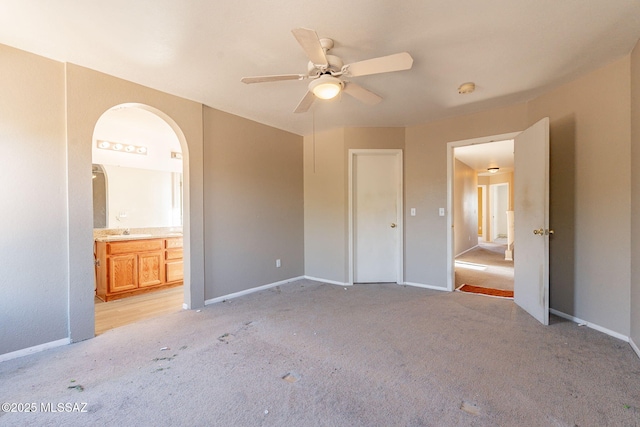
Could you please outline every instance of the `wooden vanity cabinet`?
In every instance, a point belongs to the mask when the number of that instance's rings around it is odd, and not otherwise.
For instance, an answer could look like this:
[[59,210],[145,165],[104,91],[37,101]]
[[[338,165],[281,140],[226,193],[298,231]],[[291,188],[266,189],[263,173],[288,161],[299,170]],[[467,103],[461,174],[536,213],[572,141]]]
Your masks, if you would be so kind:
[[[182,283],[182,238],[154,238],[148,239],[96,242],[96,295],[104,301],[108,301],[121,298],[179,285]],[[180,251],[179,258],[177,252],[172,254],[173,260],[166,262],[167,254],[170,249]],[[178,243],[172,241],[180,239],[180,248],[175,247]],[[169,250],[168,242],[172,243]],[[177,265],[170,266],[171,262]]]

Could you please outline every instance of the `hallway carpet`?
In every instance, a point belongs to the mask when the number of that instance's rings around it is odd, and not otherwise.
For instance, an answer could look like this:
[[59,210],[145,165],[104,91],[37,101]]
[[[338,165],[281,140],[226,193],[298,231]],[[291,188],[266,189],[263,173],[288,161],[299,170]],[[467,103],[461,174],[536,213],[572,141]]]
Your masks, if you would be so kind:
[[[93,339],[0,363],[0,402],[35,405],[32,413],[0,412],[1,426],[174,426],[606,426],[640,425],[640,361],[627,343],[588,328],[551,316],[551,325],[544,327],[508,300],[385,284],[344,287],[303,280],[205,307],[200,311],[183,311],[110,330]],[[66,412],[64,403],[79,409],[87,412]],[[59,404],[63,404],[61,412],[43,412]]]
[[[506,290],[513,290],[514,269],[514,261],[505,261],[504,256],[506,245],[485,242],[480,242],[477,247],[455,258],[456,263],[455,268],[455,289],[459,288],[462,284],[469,284],[475,286]],[[484,269],[475,269],[474,266],[484,266]]]

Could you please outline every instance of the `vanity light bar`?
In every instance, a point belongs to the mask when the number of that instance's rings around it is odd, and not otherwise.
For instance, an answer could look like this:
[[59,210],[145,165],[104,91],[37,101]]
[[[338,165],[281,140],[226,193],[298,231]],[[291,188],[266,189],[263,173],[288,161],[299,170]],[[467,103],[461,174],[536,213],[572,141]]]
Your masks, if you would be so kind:
[[101,140],[97,140],[96,143],[97,148],[102,149],[122,152],[134,154],[147,155],[147,147],[138,145],[126,144]]

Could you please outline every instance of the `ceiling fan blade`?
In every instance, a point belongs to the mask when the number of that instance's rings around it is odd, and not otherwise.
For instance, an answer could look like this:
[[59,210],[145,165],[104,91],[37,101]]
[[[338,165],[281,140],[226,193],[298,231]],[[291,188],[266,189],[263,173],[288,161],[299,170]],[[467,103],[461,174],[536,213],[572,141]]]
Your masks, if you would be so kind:
[[347,74],[354,77],[396,71],[407,70],[412,67],[413,59],[410,54],[406,52],[399,53],[387,56],[370,59],[346,65],[347,70]]
[[243,77],[240,81],[247,84],[257,83],[278,81],[289,80],[302,80],[308,77],[302,74],[288,74],[286,75],[275,75],[265,76]]
[[374,105],[379,103],[382,99],[380,96],[354,83],[350,82],[345,82],[344,92],[353,97],[366,104],[370,105]]
[[315,99],[315,95],[310,91],[309,90],[299,103],[295,110],[294,109],[294,113],[302,113],[307,112],[313,103]]
[[318,36],[314,30],[302,28],[297,28],[292,30],[293,35],[301,46],[312,63],[321,66],[327,66],[328,62]]

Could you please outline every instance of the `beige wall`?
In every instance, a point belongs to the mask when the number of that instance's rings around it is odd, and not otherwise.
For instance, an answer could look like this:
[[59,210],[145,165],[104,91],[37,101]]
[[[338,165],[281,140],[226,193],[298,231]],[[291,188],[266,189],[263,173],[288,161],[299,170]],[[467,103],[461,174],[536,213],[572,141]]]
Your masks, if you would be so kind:
[[637,349],[640,344],[640,41],[631,54],[631,179],[631,199],[632,203],[631,220],[631,283],[630,310],[631,322],[630,335]]
[[3,206],[0,210],[0,222],[4,225],[0,246],[0,354],[67,338],[68,286],[68,266],[67,237],[69,230],[67,223],[64,82],[64,65],[5,46],[0,45],[0,145],[2,149],[0,173],[0,196]]
[[405,128],[346,128],[304,137],[305,211],[305,275],[316,278],[338,283],[348,283],[348,151],[352,149],[404,149]]
[[476,246],[478,242],[478,224],[477,187],[478,181],[476,172],[466,164],[455,158],[453,192],[454,254],[458,255]]
[[347,199],[345,153],[344,128],[320,133],[304,138],[304,245],[305,275],[339,283],[345,283],[347,275],[347,216],[344,203]]
[[544,116],[550,117],[550,225],[555,231],[550,246],[550,303],[553,308],[625,335],[629,334],[630,315],[629,300],[630,274],[630,126],[630,59],[626,57],[556,89],[530,102],[528,120],[531,125]]
[[[205,222],[205,276],[206,280],[205,299],[210,299],[304,275],[303,152],[302,137],[207,107],[204,112]],[[281,267],[276,269],[276,259],[281,259]]]

